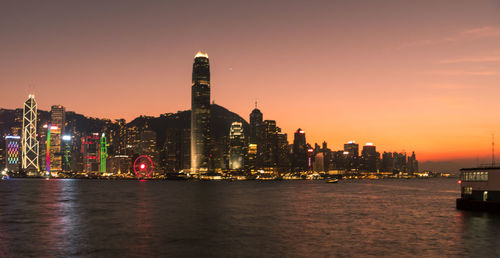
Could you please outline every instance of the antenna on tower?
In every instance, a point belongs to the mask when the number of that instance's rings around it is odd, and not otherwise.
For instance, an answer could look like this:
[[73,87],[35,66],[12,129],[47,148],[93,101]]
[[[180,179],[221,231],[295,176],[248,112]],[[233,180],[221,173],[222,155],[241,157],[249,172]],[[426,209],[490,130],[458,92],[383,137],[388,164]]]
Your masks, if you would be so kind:
[[257,110],[257,98],[255,101],[255,107]]
[[492,135],[492,166],[495,166],[495,161],[494,146],[494,132]]

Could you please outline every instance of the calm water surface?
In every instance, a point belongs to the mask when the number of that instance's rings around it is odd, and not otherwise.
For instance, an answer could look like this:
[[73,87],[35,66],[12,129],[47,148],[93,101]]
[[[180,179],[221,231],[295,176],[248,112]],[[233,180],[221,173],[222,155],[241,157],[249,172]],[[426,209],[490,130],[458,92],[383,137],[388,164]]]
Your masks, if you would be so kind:
[[500,256],[500,215],[458,211],[455,208],[455,200],[459,195],[458,186],[455,179],[345,181],[335,184],[326,184],[322,181],[234,182],[162,181],[39,180],[34,179],[18,179],[0,182],[0,257],[46,256],[82,257],[209,256],[213,257],[228,256],[349,256]]

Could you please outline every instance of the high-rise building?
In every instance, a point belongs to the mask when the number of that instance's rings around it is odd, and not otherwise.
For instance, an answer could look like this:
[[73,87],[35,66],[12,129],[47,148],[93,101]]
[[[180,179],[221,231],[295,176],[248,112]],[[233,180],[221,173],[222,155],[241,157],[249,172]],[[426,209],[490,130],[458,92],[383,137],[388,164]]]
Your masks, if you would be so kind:
[[124,140],[125,146],[124,148],[125,154],[131,157],[138,154],[139,152],[140,146],[140,137],[139,132],[140,134],[140,128],[137,126],[129,126],[125,131],[125,136]]
[[313,171],[318,172],[323,172],[325,171],[324,164],[324,156],[322,152],[318,152],[314,157],[313,166]]
[[278,154],[278,168],[279,172],[289,172],[290,166],[291,166],[290,161],[289,154],[289,144],[287,138],[287,134],[285,133],[280,132],[281,130],[282,129],[278,129],[277,139],[278,143],[277,142]]
[[[61,138],[61,130],[58,126],[48,125],[47,124],[42,127],[47,131],[41,134],[41,139],[44,139],[45,147],[43,152],[45,156],[43,160],[45,165],[45,170],[48,176],[52,176],[52,172],[56,173],[62,171],[62,163],[61,152],[52,146],[55,145],[59,145],[60,150]],[[55,138],[55,141],[52,139]]]
[[408,157],[407,168],[407,169],[410,174],[417,173],[419,172],[418,166],[418,162],[416,158],[415,152],[412,152],[412,155]]
[[248,150],[245,161],[245,165],[247,170],[251,172],[256,171],[257,169],[256,165],[257,153],[257,145],[255,144],[249,144],[248,146]]
[[263,130],[262,151],[263,165],[265,170],[271,170],[277,167],[278,159],[278,139],[277,135],[278,133],[276,124],[276,120],[265,120],[263,123]]
[[257,140],[258,134],[257,129],[260,124],[262,124],[263,120],[263,115],[261,111],[257,108],[257,101],[255,104],[255,109],[251,112],[250,117],[250,133],[249,137],[250,143],[254,144],[258,144],[258,138]]
[[381,170],[384,172],[393,172],[395,167],[394,166],[394,160],[393,153],[391,152],[384,152],[382,155],[382,159]]
[[328,149],[326,141],[325,140],[322,144],[322,148],[321,150],[323,154],[323,159],[324,163],[323,165],[324,171],[329,171],[330,169],[330,162],[332,158],[332,151],[329,149]]
[[161,156],[161,165],[166,173],[179,172],[182,170],[190,168],[190,128],[167,128],[165,137],[165,141],[163,145]]
[[340,150],[341,151],[333,151],[331,154],[331,159],[329,162],[329,170],[345,170],[347,166],[346,164],[347,162],[346,156],[344,151]]
[[120,174],[126,174],[131,173],[132,162],[130,157],[126,155],[112,155],[106,160],[108,160],[107,165],[107,173],[110,173],[115,175]]
[[100,139],[100,173],[106,173],[107,164],[108,152],[108,147],[107,138],[105,134],[103,132]]
[[39,143],[37,139],[37,104],[35,100],[35,96],[30,94],[28,98],[24,104],[23,113],[23,119],[22,144],[22,168],[26,174],[30,176],[34,176],[38,175],[39,169]]
[[73,168],[72,167],[73,156],[72,153],[72,142],[73,140],[71,135],[63,135],[61,139],[62,139],[62,171],[65,172],[71,172]]
[[21,156],[21,138],[20,136],[8,135],[9,136],[5,136],[6,143],[5,156],[6,164],[6,168],[9,172],[14,173],[19,173],[20,164]]
[[265,134],[265,126],[263,123],[263,115],[261,111],[257,107],[257,101],[255,104],[255,108],[250,115],[249,142],[256,150],[255,156],[252,160],[252,164],[249,164],[253,169],[258,170],[263,167],[263,146]]
[[100,158],[99,154],[100,148],[100,138],[98,133],[93,133],[93,134],[82,139],[83,145],[83,162],[84,168],[83,172],[87,174],[98,174],[100,171]]
[[350,141],[346,144],[344,144],[344,152],[349,152],[345,155],[356,157],[359,156],[359,144],[355,143],[354,141]]
[[230,134],[229,139],[230,143],[229,148],[229,168],[232,170],[239,170],[243,169],[244,164],[244,160],[246,145],[245,137],[243,129],[243,124],[240,122],[232,122],[230,129]]
[[350,141],[346,144],[344,144],[344,152],[346,160],[344,161],[346,161],[345,165],[347,170],[355,170],[359,169],[359,144],[358,144],[353,141]]
[[373,145],[373,143],[366,143],[362,150],[361,159],[361,170],[366,171],[373,172],[377,171],[377,164],[380,157],[380,155],[376,150],[376,146]]
[[51,126],[50,159],[50,170],[53,172],[58,172],[62,171],[62,139],[62,135],[64,134],[65,122],[65,108],[60,105],[55,105],[51,107]]
[[210,78],[209,59],[207,53],[198,52],[195,56],[193,67],[192,79],[191,120],[191,170],[196,173],[203,172],[207,172],[209,168],[210,144],[211,140],[210,133]]
[[309,166],[308,165],[308,150],[306,140],[305,132],[301,129],[299,127],[294,134],[293,151],[292,166],[292,170],[297,171],[304,171],[308,170]]
[[145,155],[149,157],[152,161],[153,162],[153,166],[155,169],[153,173],[157,173],[157,171],[156,167],[158,163],[159,157],[156,144],[156,140],[157,136],[156,132],[153,131],[148,129],[145,129],[139,133],[139,150],[138,155]]
[[399,153],[395,152],[391,154],[394,160],[394,170],[398,172],[407,172],[407,162],[406,153]]

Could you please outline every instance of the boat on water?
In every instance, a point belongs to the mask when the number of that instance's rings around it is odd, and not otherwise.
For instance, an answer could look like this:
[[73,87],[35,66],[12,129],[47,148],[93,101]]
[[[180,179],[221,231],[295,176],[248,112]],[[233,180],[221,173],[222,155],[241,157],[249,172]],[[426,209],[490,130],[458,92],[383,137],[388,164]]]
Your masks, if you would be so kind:
[[492,211],[496,212],[500,212],[500,166],[488,166],[490,167],[462,168],[460,171],[460,178],[458,182],[460,184],[461,192],[461,197],[456,200],[456,208],[462,210]]
[[338,183],[339,180],[337,179],[330,179],[325,182],[327,183]]

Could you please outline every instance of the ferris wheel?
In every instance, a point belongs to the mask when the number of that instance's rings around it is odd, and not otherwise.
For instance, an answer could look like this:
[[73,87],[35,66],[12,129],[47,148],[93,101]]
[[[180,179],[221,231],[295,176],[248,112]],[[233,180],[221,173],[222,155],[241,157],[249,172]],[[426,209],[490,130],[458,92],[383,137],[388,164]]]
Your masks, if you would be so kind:
[[145,155],[140,155],[134,162],[133,168],[135,173],[137,177],[142,178],[148,177],[147,178],[151,177],[153,170],[153,163],[151,158]]

